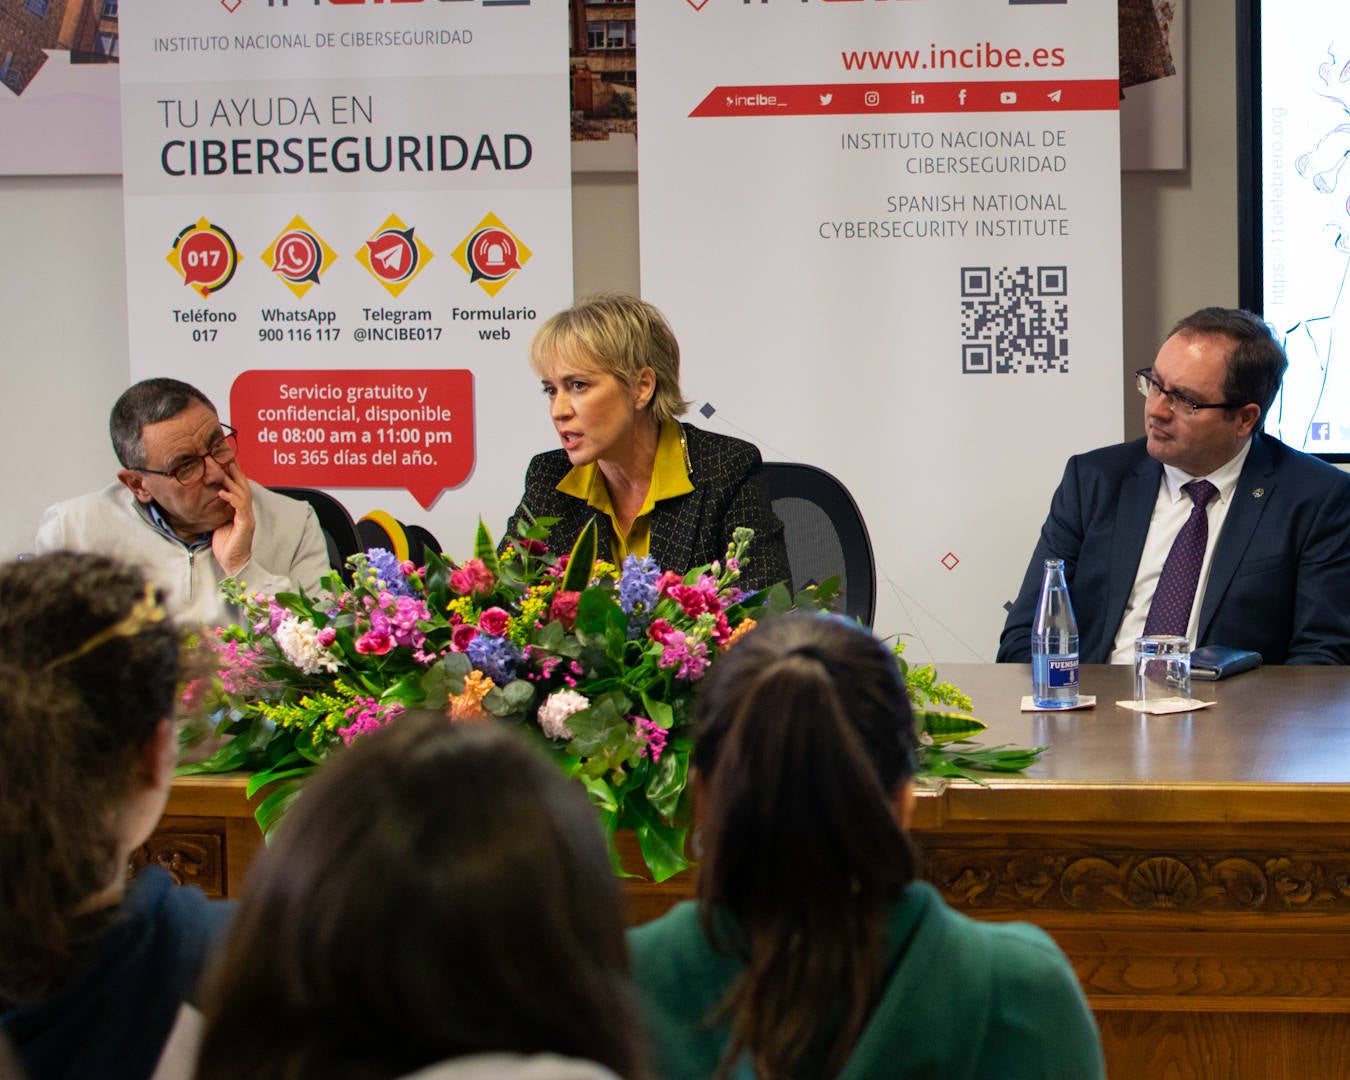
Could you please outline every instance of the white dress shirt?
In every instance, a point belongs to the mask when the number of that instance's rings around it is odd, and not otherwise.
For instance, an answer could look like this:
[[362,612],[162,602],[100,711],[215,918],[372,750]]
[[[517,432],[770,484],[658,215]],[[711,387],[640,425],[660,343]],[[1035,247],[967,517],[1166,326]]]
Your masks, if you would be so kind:
[[1115,640],[1110,662],[1114,664],[1132,664],[1134,660],[1134,640],[1142,635],[1161,571],[1177,535],[1192,511],[1194,502],[1181,487],[1195,479],[1206,479],[1218,489],[1207,505],[1208,533],[1205,552],[1186,633],[1195,644],[1199,618],[1214,550],[1251,444],[1250,438],[1231,460],[1204,478],[1192,476],[1171,465],[1164,465],[1163,474],[1136,576]]

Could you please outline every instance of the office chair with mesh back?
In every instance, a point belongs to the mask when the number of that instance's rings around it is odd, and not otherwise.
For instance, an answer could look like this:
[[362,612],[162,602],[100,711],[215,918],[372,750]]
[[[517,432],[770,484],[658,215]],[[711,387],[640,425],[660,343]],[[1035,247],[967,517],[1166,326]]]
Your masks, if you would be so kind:
[[811,465],[768,461],[762,466],[773,509],[784,525],[786,546],[794,591],[837,575],[840,579],[844,613],[870,627],[873,621],[876,589],[873,552],[867,528],[859,508],[846,487],[830,473]]
[[364,549],[356,525],[347,509],[339,500],[319,489],[294,487],[271,487],[272,491],[285,496],[309,503],[314,509],[326,541],[330,564],[335,569],[345,572],[347,558]]

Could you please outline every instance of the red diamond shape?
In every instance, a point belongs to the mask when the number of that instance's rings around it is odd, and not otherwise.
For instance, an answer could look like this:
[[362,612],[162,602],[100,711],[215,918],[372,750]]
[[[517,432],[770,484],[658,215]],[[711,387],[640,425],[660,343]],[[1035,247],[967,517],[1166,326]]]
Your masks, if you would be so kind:
[[951,571],[958,565],[960,560],[952,553],[948,552],[940,561],[945,568]]
[[220,0],[221,4],[228,12],[233,13],[241,6],[243,0]]

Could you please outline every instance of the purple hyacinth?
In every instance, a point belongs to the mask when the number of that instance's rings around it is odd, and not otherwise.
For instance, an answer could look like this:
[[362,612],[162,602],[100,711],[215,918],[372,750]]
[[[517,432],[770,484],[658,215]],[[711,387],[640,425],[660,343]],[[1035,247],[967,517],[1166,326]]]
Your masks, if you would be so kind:
[[401,562],[394,553],[382,548],[372,548],[367,551],[366,556],[367,567],[373,575],[376,587],[398,596],[415,596],[415,590],[404,573]]
[[623,561],[619,589],[619,605],[624,614],[632,616],[635,612],[649,615],[658,600],[658,582],[662,570],[650,556],[639,558],[629,553]]

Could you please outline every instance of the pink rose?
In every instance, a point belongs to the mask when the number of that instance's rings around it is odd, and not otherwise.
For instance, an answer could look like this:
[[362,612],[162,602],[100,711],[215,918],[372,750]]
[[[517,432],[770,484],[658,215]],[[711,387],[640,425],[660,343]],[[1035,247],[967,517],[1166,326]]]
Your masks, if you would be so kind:
[[562,623],[565,629],[570,631],[574,625],[576,617],[580,593],[575,591],[558,591],[553,596],[550,607],[550,617]]
[[510,617],[509,613],[497,606],[486,610],[480,615],[478,626],[480,632],[495,637],[502,637],[506,634]]
[[467,596],[476,594],[486,596],[492,592],[494,584],[493,576],[481,559],[472,559],[450,574],[450,587],[461,595]]
[[471,641],[478,636],[478,628],[466,623],[455,626],[452,632],[451,649],[456,652],[462,653],[466,651]]
[[325,627],[319,631],[316,638],[317,644],[324,648],[328,648],[335,642],[337,635],[337,631],[331,627]]
[[393,638],[390,634],[370,630],[355,641],[355,647],[357,652],[364,655],[384,655],[392,649],[395,643]]

